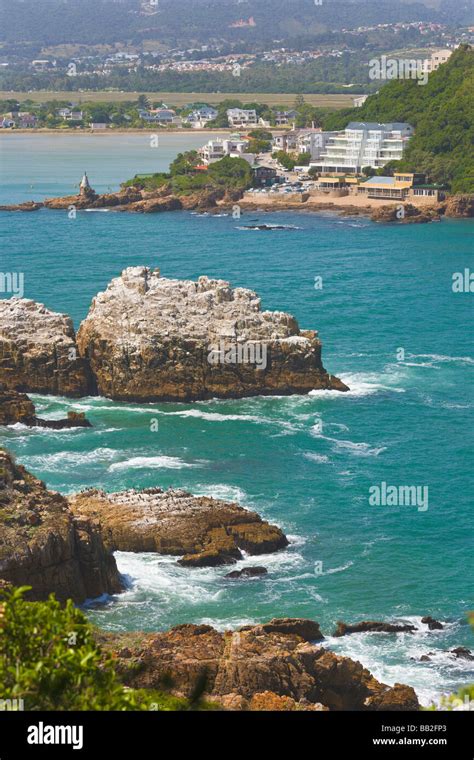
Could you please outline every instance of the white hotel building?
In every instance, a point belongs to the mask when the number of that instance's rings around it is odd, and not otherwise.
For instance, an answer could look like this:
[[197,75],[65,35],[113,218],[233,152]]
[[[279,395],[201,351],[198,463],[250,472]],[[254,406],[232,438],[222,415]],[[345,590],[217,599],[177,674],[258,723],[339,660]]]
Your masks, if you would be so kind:
[[390,161],[401,159],[405,148],[414,131],[413,127],[407,123],[398,122],[381,124],[369,122],[351,122],[344,131],[334,134],[329,138],[324,151],[317,160],[309,165],[322,174],[342,173],[353,174],[361,173],[363,168],[369,166],[375,169],[381,168]]

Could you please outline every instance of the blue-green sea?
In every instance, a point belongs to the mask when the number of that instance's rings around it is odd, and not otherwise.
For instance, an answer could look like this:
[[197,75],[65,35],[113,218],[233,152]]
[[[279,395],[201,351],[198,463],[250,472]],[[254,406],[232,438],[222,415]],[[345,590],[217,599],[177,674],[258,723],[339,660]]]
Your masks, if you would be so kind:
[[[316,392],[301,396],[201,402],[190,404],[123,404],[102,398],[70,399],[33,396],[42,416],[63,416],[69,408],[86,412],[94,427],[61,432],[17,427],[1,432],[0,445],[8,446],[21,462],[53,488],[67,494],[90,485],[112,490],[155,485],[176,487],[240,502],[283,528],[291,540],[288,550],[258,558],[247,557],[237,565],[264,564],[270,573],[265,578],[238,582],[223,579],[228,569],[180,569],[175,558],[117,553],[117,562],[129,583],[127,593],[88,606],[91,619],[108,630],[163,629],[181,622],[206,622],[222,628],[282,616],[307,617],[319,621],[330,648],[357,658],[383,681],[413,684],[424,704],[474,679],[474,663],[447,655],[454,646],[474,647],[474,637],[465,615],[474,608],[473,589],[473,293],[453,293],[452,274],[473,266],[474,221],[448,219],[440,223],[395,226],[374,224],[365,218],[291,212],[246,214],[242,220],[179,212],[143,216],[109,212],[79,212],[73,221],[64,212],[44,210],[34,213],[1,213],[1,271],[25,273],[25,296],[72,316],[77,327],[86,314],[92,297],[127,265],[159,267],[163,276],[194,279],[204,273],[259,292],[263,308],[293,312],[302,327],[319,330],[325,367],[350,385],[350,393]],[[142,135],[93,137],[12,135],[1,137],[2,167],[1,204],[73,191],[85,168],[96,189],[116,188],[121,180],[138,172],[165,169],[178,151],[204,143],[203,135],[167,135],[153,151]],[[429,488],[428,509],[411,506],[371,506],[368,489],[381,483]],[[365,619],[410,621],[421,629],[414,635],[365,634],[331,638],[337,620],[353,622]],[[297,229],[262,231],[238,229],[256,219]],[[428,613],[444,622],[444,630],[429,632],[419,621]],[[160,420],[157,433],[150,429],[151,418]],[[315,289],[315,277],[322,277],[323,289]],[[431,661],[419,662],[420,656],[430,652]]]

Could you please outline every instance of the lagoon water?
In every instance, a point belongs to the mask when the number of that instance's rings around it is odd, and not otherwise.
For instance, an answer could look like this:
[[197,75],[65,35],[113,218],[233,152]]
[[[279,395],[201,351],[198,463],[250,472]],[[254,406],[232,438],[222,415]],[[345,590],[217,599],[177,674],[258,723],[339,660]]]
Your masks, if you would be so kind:
[[[474,371],[472,339],[473,294],[452,292],[452,275],[472,265],[474,222],[469,220],[402,226],[378,225],[362,218],[342,218],[329,214],[251,212],[242,220],[293,225],[296,229],[267,231],[245,230],[230,216],[200,216],[185,212],[140,216],[109,212],[81,212],[71,221],[64,212],[44,210],[36,213],[1,214],[1,271],[25,272],[25,295],[72,316],[77,327],[87,312],[92,297],[127,265],[158,266],[164,276],[193,279],[204,273],[259,292],[264,308],[293,312],[302,327],[319,329],[325,367],[350,385],[350,394],[315,392],[305,396],[217,401],[189,404],[122,404],[101,398],[74,400],[34,396],[38,411],[44,416],[63,416],[68,409],[84,410],[95,427],[61,432],[18,427],[1,432],[0,441],[49,486],[66,494],[89,485],[111,490],[155,485],[183,487],[195,493],[235,500],[281,526],[292,539],[288,550],[257,559],[270,570],[266,578],[233,583],[224,579],[226,568],[190,570],[178,567],[174,558],[117,553],[118,566],[130,582],[126,593],[88,608],[93,621],[110,630],[163,629],[181,622],[206,622],[222,628],[286,615],[318,619],[332,649],[358,659],[383,681],[412,684],[425,704],[474,678],[473,662],[450,657],[445,651],[459,645],[474,647],[466,612],[473,608],[472,498]],[[176,152],[204,143],[203,135],[175,135],[160,137],[160,148],[151,150],[143,135],[97,137],[2,135],[2,204],[73,191],[85,168],[98,191],[117,187],[121,180],[135,173],[165,169]],[[331,637],[337,619],[352,622],[363,619],[413,621],[424,631],[413,635],[353,635],[338,640]],[[381,484],[428,487],[428,509],[370,505],[369,488]],[[428,613],[446,623],[443,631],[428,632],[419,619]],[[159,432],[151,432],[150,419],[159,419]],[[317,276],[324,278],[322,291],[313,287]],[[434,652],[430,662],[418,662],[425,653]],[[257,563],[249,556],[236,567]]]

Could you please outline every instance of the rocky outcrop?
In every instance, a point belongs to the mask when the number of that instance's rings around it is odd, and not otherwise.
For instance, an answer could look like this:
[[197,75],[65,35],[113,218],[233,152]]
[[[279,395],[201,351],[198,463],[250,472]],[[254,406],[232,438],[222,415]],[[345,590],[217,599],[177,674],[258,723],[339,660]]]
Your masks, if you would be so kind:
[[34,405],[27,395],[15,391],[7,390],[4,385],[0,385],[0,426],[6,426],[21,423],[27,425],[33,425],[36,418]]
[[344,391],[348,388],[338,379],[328,374],[321,363],[321,343],[315,331],[301,331],[295,318],[283,312],[261,311],[259,297],[253,292],[243,288],[232,289],[228,282],[200,277],[197,282],[168,279],[144,267],[132,267],[127,269],[93,300],[89,313],[78,331],[77,341],[81,357],[89,361],[100,394],[117,400],[140,401],[174,400],[185,401],[214,398],[232,398],[256,395],[304,393],[316,388]]
[[449,196],[441,206],[440,211],[447,217],[459,218],[474,217],[474,194],[462,194]]
[[456,658],[465,659],[470,661],[474,661],[474,656],[469,648],[463,647],[457,647],[450,651],[450,653],[455,655]]
[[92,427],[91,423],[87,420],[84,413],[80,413],[69,411],[66,418],[62,419],[43,419],[36,416],[35,406],[29,397],[25,394],[12,390],[8,390],[2,385],[0,385],[0,426],[6,426],[20,423],[29,426],[33,426],[54,429],[60,429],[80,427]]
[[444,627],[442,623],[434,619],[433,617],[429,616],[425,616],[421,619],[421,623],[428,625],[429,630],[442,630]]
[[[372,210],[371,217],[372,221],[385,223],[390,222],[395,222],[404,224],[411,223],[423,223],[433,221],[439,221],[440,217],[438,212],[435,207],[420,208],[408,203],[406,204],[381,206]],[[403,207],[403,213],[401,216],[400,208]]]
[[32,211],[36,211],[43,207],[44,204],[40,202],[28,201],[21,203],[17,204],[5,205],[0,205],[0,211],[25,211],[27,212]]
[[9,453],[0,448],[0,578],[17,586],[27,585],[33,587],[28,598],[37,600],[46,599],[51,592],[61,601],[71,598],[78,603],[105,593],[114,593],[123,589],[114,558],[105,547],[97,527],[90,520],[73,516],[64,497],[48,490],[42,482],[33,476],[23,467],[16,464]]
[[80,357],[76,345],[73,324],[70,317],[49,310],[42,304],[24,298],[0,299],[0,381],[7,389],[77,397],[87,395],[92,389],[92,381],[89,373],[87,361]]
[[[417,710],[419,706],[414,689],[400,684],[390,687],[379,682],[359,663],[310,643],[290,629],[282,631],[263,625],[221,633],[209,626],[188,624],[176,627],[165,633],[98,634],[100,644],[114,653],[116,666],[124,682],[136,688],[162,688],[164,684],[170,685],[175,694],[190,697],[195,693],[197,684],[202,684],[210,699],[221,703],[227,709],[317,709],[369,711],[374,710]],[[320,626],[312,621],[298,621],[301,632],[310,626]]]
[[339,621],[337,624],[337,628],[333,635],[338,637],[354,633],[378,632],[389,633],[412,633],[417,630],[415,626],[407,624],[393,624],[376,621],[364,621],[354,624],[348,624]]
[[197,567],[225,565],[242,558],[242,550],[253,556],[276,551],[288,545],[288,541],[280,529],[262,520],[258,515],[235,504],[206,497],[196,497],[185,491],[169,489],[165,491],[160,488],[150,488],[140,491],[132,490],[110,494],[97,490],[84,491],[68,499],[76,517],[92,519],[100,524],[103,537],[108,548],[113,551],[154,552],[182,557],[179,561],[182,566]]

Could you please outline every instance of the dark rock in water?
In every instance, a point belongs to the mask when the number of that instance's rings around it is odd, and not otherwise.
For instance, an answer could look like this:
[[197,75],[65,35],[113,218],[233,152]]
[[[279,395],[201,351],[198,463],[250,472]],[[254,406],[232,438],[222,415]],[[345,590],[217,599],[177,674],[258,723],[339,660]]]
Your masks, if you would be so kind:
[[43,207],[44,204],[40,202],[27,201],[22,203],[17,204],[5,205],[0,205],[0,211],[23,211],[29,212],[38,210]]
[[164,682],[171,683],[173,694],[188,697],[196,693],[196,683],[204,681],[206,697],[231,710],[273,710],[318,709],[368,711],[402,711],[420,709],[413,688],[400,684],[390,687],[377,681],[360,663],[327,650],[321,645],[310,643],[319,629],[316,621],[290,620],[273,620],[266,624],[246,627],[236,631],[219,632],[209,626],[181,625],[162,633],[133,632],[114,634],[97,631],[97,640],[106,651],[113,653],[115,666],[125,683],[133,688],[161,689]]
[[255,577],[264,575],[268,573],[267,568],[260,566],[256,566],[252,567],[247,567],[240,570],[233,571],[225,575],[225,578],[229,578],[234,579],[245,577]]
[[463,659],[470,660],[474,661],[474,656],[471,651],[466,647],[457,647],[450,651],[450,653],[455,655],[458,658]]
[[337,624],[337,628],[333,635],[338,637],[353,633],[366,632],[404,633],[405,632],[412,633],[417,630],[415,626],[404,624],[392,624],[375,621],[364,621],[354,624],[347,624],[338,620]]
[[246,229],[251,229],[268,231],[279,230],[293,230],[297,228],[292,225],[283,225],[273,224],[269,225],[265,224],[257,224],[255,225],[242,225]]
[[0,385],[0,425],[6,426],[20,423],[32,427],[39,427],[55,429],[61,429],[79,427],[92,427],[91,423],[86,419],[84,413],[68,412],[68,419],[52,420],[48,420],[37,417],[35,413],[35,406],[31,400],[27,395],[14,390],[7,390],[4,385]]
[[429,630],[443,630],[444,626],[441,623],[430,616],[426,616],[421,619],[422,624],[423,623],[428,625]]
[[420,663],[421,662],[431,661],[431,657],[430,657],[427,655],[422,655],[419,659]]
[[306,641],[319,641],[324,639],[318,623],[309,619],[297,618],[274,618],[268,623],[262,625],[261,628],[266,633],[277,633],[298,635]]
[[27,425],[35,425],[35,408],[33,403],[27,395],[13,390],[8,390],[4,385],[0,385],[0,425],[5,426],[20,423]]
[[43,483],[14,461],[13,457],[5,450],[0,450],[0,578],[14,585],[33,587],[27,596],[33,600],[44,600],[53,592],[61,602],[69,598],[79,603],[106,593],[111,594],[124,590],[113,555],[106,549],[97,524],[86,518],[77,519],[70,509],[67,501],[62,495],[48,490]]
[[92,426],[89,420],[87,420],[84,413],[77,413],[70,410],[66,419],[52,420],[48,420],[36,417],[34,424],[39,427],[54,429],[58,430],[79,427],[91,428]]

